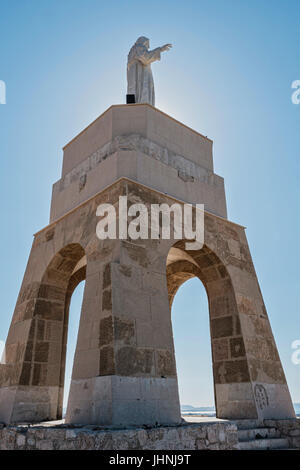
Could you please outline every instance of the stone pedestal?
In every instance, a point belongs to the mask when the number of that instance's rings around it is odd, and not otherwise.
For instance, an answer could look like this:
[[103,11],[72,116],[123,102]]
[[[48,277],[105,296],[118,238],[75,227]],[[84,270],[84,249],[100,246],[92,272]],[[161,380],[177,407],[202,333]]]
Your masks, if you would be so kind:
[[[80,281],[86,281],[66,419],[70,423],[130,426],[135,425],[175,424],[181,422],[171,316],[172,300],[180,285],[191,277],[198,277],[206,287],[209,303],[216,408],[218,417],[231,419],[248,418],[258,419],[294,417],[294,411],[250,254],[244,228],[227,220],[223,179],[213,172],[212,147],[211,141],[149,105],[123,105],[112,107],[65,147],[62,177],[53,187],[50,224],[35,235],[29,259],[6,343],[7,364],[0,367],[0,421],[7,423],[53,420],[61,418],[69,305],[72,293]],[[97,208],[101,203],[112,203],[118,211],[119,196],[127,196],[129,204],[141,202],[150,210],[151,204],[200,203],[205,205],[205,236],[203,248],[194,252],[186,249],[184,240],[169,239],[145,240],[99,240],[96,234]]]

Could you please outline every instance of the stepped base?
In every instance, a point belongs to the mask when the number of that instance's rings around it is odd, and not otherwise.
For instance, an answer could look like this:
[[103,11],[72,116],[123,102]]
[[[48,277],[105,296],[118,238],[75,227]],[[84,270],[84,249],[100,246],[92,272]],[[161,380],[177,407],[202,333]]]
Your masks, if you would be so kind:
[[293,436],[298,435],[299,420],[278,420],[276,421],[266,420],[262,423],[257,420],[240,420],[235,421],[238,431],[239,450],[287,450],[294,446],[295,442],[291,440],[289,433],[284,433],[282,429],[282,423],[288,421],[291,434]]
[[252,429],[242,429],[238,431],[238,436],[239,442],[244,442],[254,440],[258,440],[272,438],[279,438],[280,436],[280,432],[275,428],[254,428]]
[[5,427],[0,425],[0,450],[120,450],[222,450],[234,450],[238,449],[237,430],[235,425],[228,421],[215,421],[193,424],[184,422],[180,425],[173,426],[147,427],[120,429],[113,427],[66,425],[61,422],[55,422],[41,423],[33,426],[23,425]]
[[284,438],[270,438],[272,439],[264,438],[266,439],[256,440],[252,440],[245,442],[240,442],[239,445],[239,450],[277,450],[275,449],[280,450],[286,449],[290,446],[289,445],[288,439]]
[[[146,426],[125,428],[113,426],[83,425],[74,425],[66,424],[62,421],[45,422],[33,425],[4,426],[0,424],[0,450],[32,450],[36,449],[43,450],[129,450],[243,450],[293,450],[293,442],[279,430],[280,426],[276,427],[270,423],[259,426],[256,420],[240,420],[237,427],[237,422],[212,418],[187,417],[187,421],[183,420],[180,425],[151,427]],[[296,435],[299,420],[290,420],[290,434]]]

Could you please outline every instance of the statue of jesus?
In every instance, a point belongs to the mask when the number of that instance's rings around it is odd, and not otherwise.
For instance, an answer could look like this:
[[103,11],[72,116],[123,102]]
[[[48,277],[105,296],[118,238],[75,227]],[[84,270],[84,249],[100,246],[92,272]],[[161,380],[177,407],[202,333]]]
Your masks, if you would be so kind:
[[127,73],[127,81],[128,85],[127,90],[127,94],[135,95],[135,103],[148,103],[155,106],[155,98],[154,85],[151,67],[151,63],[155,61],[160,60],[161,52],[167,51],[173,46],[170,44],[166,44],[151,51],[149,49],[149,39],[143,36],[138,38],[128,54]]

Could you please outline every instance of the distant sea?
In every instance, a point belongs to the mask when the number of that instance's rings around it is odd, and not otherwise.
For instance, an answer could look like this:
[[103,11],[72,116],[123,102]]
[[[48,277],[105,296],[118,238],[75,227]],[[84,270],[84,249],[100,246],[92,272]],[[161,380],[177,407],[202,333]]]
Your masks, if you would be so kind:
[[[182,416],[185,416],[194,415],[206,417],[212,417],[216,416],[216,414],[215,407],[197,407],[190,405],[181,405],[181,412]],[[293,403],[296,414],[297,417],[300,418],[300,403]]]
[[293,404],[295,409],[296,415],[296,416],[300,418],[300,403],[295,403]]
[[191,405],[181,405],[181,412],[182,416],[196,415],[199,416],[208,417],[212,417],[216,416],[216,414],[215,407],[195,407]]
[[[197,407],[190,405],[181,405],[181,412],[182,416],[194,415],[206,417],[212,417],[216,416],[216,414],[215,407]],[[300,418],[300,403],[293,403],[297,417]],[[66,408],[64,408],[63,411],[63,419],[65,416],[66,412]]]

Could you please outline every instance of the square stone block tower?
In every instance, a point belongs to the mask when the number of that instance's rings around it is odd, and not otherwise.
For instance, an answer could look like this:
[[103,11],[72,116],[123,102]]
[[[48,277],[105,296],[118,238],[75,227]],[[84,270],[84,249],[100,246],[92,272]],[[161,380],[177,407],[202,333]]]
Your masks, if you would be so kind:
[[[127,426],[134,425],[176,424],[181,421],[171,319],[171,307],[174,296],[181,284],[191,277],[198,277],[203,283],[208,294],[216,409],[218,418],[238,419],[290,418],[295,416],[289,392],[250,254],[244,228],[228,220],[223,178],[213,172],[212,141],[148,104],[113,105],[65,147],[61,179],[53,185],[50,224],[35,235],[29,259],[6,343],[6,364],[0,365],[0,421],[7,423],[33,422],[61,419],[69,308],[71,296],[78,283],[85,279],[85,287],[66,418],[69,423]],[[96,234],[97,207],[107,202],[115,207],[117,216],[119,196],[126,196],[129,204],[142,203],[150,210],[151,204],[204,204],[204,246],[198,250],[187,250],[185,240],[171,239],[99,239]]]

